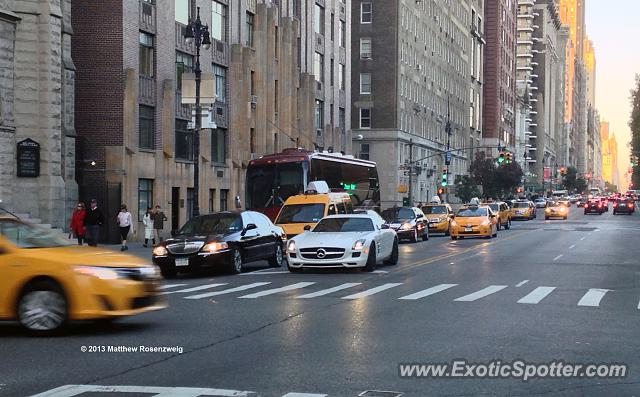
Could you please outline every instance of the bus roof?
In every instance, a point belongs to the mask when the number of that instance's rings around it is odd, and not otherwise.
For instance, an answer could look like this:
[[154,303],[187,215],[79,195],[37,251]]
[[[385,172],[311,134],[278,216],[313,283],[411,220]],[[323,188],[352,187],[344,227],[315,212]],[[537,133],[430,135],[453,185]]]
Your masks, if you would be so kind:
[[319,159],[331,161],[342,162],[372,167],[376,166],[376,162],[358,159],[350,155],[344,155],[340,153],[324,151],[322,152],[313,152],[298,148],[288,148],[290,149],[285,149],[280,153],[270,154],[262,156],[249,162],[249,165],[262,165],[272,163],[282,163],[302,161],[314,159]]

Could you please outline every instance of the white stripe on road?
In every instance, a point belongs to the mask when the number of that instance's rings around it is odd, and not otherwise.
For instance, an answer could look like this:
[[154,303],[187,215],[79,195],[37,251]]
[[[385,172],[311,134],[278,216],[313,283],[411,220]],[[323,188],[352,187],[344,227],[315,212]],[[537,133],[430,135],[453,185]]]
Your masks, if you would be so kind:
[[242,291],[270,284],[270,282],[258,282],[254,283],[241,286],[218,291],[188,296],[184,299],[200,299],[236,292]]
[[428,296],[435,294],[458,285],[459,284],[441,284],[406,296],[398,298],[401,300],[416,300]]
[[505,285],[492,285],[468,295],[463,296],[456,299],[453,301],[462,301],[466,302],[470,301],[474,301],[482,298],[497,292],[508,287]]
[[353,287],[362,284],[360,283],[345,283],[332,288],[330,288],[307,294],[296,297],[297,298],[305,299],[306,298],[314,298],[319,296],[323,296],[334,292]]
[[561,254],[557,256],[552,260],[555,261],[563,257],[563,254]]
[[303,393],[288,393],[282,396],[283,397],[328,397],[328,395],[326,394],[321,394]]
[[589,291],[582,297],[578,303],[578,306],[597,307],[599,306],[600,302],[607,292],[611,291],[607,289],[589,289]]
[[189,285],[187,284],[165,284],[167,285],[160,286],[158,289],[162,290],[167,289],[179,287]]
[[186,293],[198,291],[212,288],[220,286],[227,285],[227,283],[214,283],[216,284],[211,284],[203,285],[196,287],[180,290],[173,291],[169,291],[160,293],[160,295],[172,294],[177,293]]
[[342,299],[357,299],[369,296],[397,286],[402,285],[402,283],[387,283],[380,286],[363,291],[359,293],[354,294],[343,297]]
[[130,393],[149,394],[158,397],[186,397],[209,396],[232,397],[247,397],[256,396],[255,392],[223,389],[176,387],[129,386],[111,386],[89,385],[66,385],[31,396],[34,397],[71,397],[80,395],[86,393]]
[[575,245],[572,245],[568,248],[571,249],[575,248],[575,246],[577,245],[573,244]]
[[288,271],[267,271],[271,269],[263,269],[263,270],[245,273],[243,273],[239,274],[243,276],[256,275],[267,275],[278,274],[282,274],[291,273]]
[[241,296],[238,298],[247,299],[253,299],[269,295],[277,294],[278,293],[288,291],[303,288],[315,284],[315,282],[301,282],[278,288],[265,290],[260,292],[257,292],[252,294]]
[[543,299],[551,293],[557,287],[538,287],[519,300],[518,299],[517,303],[528,304],[537,304]]
[[585,240],[585,237],[581,237],[583,238],[580,238],[580,242],[581,241]]
[[525,280],[521,282],[516,285],[516,287],[520,287],[527,283],[530,280]]

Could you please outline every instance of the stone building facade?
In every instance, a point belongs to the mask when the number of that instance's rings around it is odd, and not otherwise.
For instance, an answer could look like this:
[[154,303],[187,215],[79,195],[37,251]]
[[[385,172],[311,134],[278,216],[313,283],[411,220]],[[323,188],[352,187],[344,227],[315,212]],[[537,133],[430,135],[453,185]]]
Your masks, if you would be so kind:
[[[15,213],[27,214],[55,227],[62,228],[67,224],[73,204],[77,198],[77,185],[75,181],[75,160],[74,97],[75,68],[71,55],[71,38],[73,34],[71,23],[71,0],[0,0],[0,201],[0,206]],[[18,177],[17,154],[17,143],[29,138],[38,143],[40,148],[39,177]]]

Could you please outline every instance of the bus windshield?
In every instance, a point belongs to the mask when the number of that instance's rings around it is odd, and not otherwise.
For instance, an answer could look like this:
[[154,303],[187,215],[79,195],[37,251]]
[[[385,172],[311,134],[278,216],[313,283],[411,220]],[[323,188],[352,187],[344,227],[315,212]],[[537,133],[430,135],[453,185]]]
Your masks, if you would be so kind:
[[302,162],[289,162],[291,163],[268,164],[247,168],[246,189],[247,192],[246,199],[247,208],[261,208],[278,207],[283,205],[287,198],[293,195],[304,193],[305,187],[305,175],[306,164]]

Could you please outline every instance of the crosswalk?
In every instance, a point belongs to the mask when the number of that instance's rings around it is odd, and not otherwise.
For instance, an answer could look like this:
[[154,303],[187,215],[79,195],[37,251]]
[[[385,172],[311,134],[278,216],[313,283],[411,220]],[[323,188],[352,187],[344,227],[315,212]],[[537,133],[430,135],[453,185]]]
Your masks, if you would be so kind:
[[[427,286],[423,289],[414,288],[412,282],[412,290],[403,282],[392,282],[388,283],[374,282],[369,283],[357,282],[342,283],[328,286],[326,281],[310,281],[296,282],[291,284],[267,281],[234,284],[230,283],[210,283],[194,286],[183,283],[169,284],[162,286],[160,294],[176,296],[192,301],[216,297],[228,297],[246,300],[254,300],[272,297],[283,297],[287,299],[305,300],[331,298],[350,301],[380,296],[400,301],[418,301],[427,300],[435,295],[445,295],[446,299],[455,302],[471,303],[491,299],[495,296],[507,296],[518,304],[529,305],[543,304],[556,294],[555,301],[567,304],[573,304],[579,307],[598,308],[616,290],[599,288],[589,288],[576,294],[576,288],[569,288],[569,295],[564,287],[548,286],[536,286],[533,282],[527,281],[512,285],[501,284],[481,286],[471,286],[454,283],[445,283]],[[636,305],[640,311],[640,301]]]

